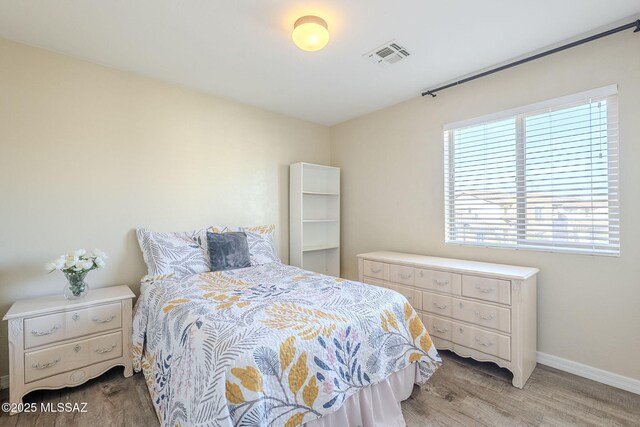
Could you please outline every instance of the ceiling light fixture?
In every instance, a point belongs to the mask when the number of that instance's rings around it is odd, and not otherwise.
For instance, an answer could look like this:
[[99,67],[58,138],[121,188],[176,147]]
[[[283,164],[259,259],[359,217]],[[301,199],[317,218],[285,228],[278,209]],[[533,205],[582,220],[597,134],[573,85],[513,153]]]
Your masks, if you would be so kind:
[[293,40],[297,47],[303,50],[312,52],[322,49],[329,42],[329,35],[327,23],[324,19],[316,16],[308,15],[300,18],[294,23],[294,27],[292,35]]

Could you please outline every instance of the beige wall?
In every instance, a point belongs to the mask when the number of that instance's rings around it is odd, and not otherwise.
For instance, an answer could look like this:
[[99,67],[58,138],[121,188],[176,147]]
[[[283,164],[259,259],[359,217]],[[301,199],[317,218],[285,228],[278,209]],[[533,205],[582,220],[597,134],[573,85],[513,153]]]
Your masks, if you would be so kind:
[[[538,350],[544,352],[640,380],[640,222],[640,136],[640,36],[626,32],[621,34],[454,88],[441,92],[436,99],[420,97],[339,125],[332,128],[331,165],[342,167],[342,274],[349,278],[357,278],[356,253],[384,249],[537,267],[541,269],[538,291]],[[444,244],[443,167],[442,128],[444,124],[599,87],[614,83],[619,85],[620,142],[621,146],[621,254],[619,258],[463,247]]]
[[[211,224],[276,224],[280,256],[286,261],[288,257],[288,164],[299,161],[329,164],[329,129],[324,127],[173,86],[154,80],[100,66],[0,39],[0,312],[5,313],[12,301],[32,296],[61,292],[64,281],[61,272],[42,277],[43,263],[70,249],[99,247],[110,256],[106,270],[89,273],[89,285],[128,284],[137,292],[139,279],[146,272],[134,233],[136,227],[144,226],[159,230],[186,230]],[[7,374],[6,322],[2,322],[0,342],[0,375]]]

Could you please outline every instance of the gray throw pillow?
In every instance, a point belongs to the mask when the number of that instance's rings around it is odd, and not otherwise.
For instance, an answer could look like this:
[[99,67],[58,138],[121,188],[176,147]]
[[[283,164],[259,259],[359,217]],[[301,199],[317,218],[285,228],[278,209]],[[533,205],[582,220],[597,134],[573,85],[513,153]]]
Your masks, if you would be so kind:
[[207,232],[207,238],[209,255],[211,267],[211,271],[215,271],[228,270],[247,267],[251,266],[249,250],[247,240],[247,235],[243,232],[237,232],[215,233]]

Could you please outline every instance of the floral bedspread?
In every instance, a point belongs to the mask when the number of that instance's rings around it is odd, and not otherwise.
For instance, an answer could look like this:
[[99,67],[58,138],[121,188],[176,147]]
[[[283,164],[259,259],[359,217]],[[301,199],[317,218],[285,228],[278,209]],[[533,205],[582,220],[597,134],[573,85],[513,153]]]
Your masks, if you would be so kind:
[[134,367],[136,371],[143,370],[157,414],[163,425],[242,426],[296,426],[338,409],[346,398],[363,388],[380,381],[411,363],[418,363],[419,383],[425,382],[441,362],[420,318],[402,295],[386,289],[352,281],[321,275],[278,263],[274,263],[230,271],[204,273],[176,279],[170,275],[143,280],[140,297],[135,307],[133,331]]

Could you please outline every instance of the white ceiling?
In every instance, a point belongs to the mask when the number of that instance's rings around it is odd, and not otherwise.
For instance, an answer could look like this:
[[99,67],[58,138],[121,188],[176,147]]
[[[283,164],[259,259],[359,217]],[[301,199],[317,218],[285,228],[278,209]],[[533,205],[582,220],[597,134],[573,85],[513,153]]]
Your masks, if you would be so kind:
[[[640,0],[454,0],[450,1],[404,0],[400,1],[378,0],[271,1],[259,0],[0,0],[0,37],[17,41],[145,75],[321,124],[331,125],[420,95],[421,90],[594,29],[640,12]],[[318,14],[328,22],[331,38],[327,48],[315,53],[303,52],[293,45],[290,35],[294,20],[305,14]],[[411,57],[386,69],[371,63],[361,55],[392,39],[406,45],[412,53]]]

